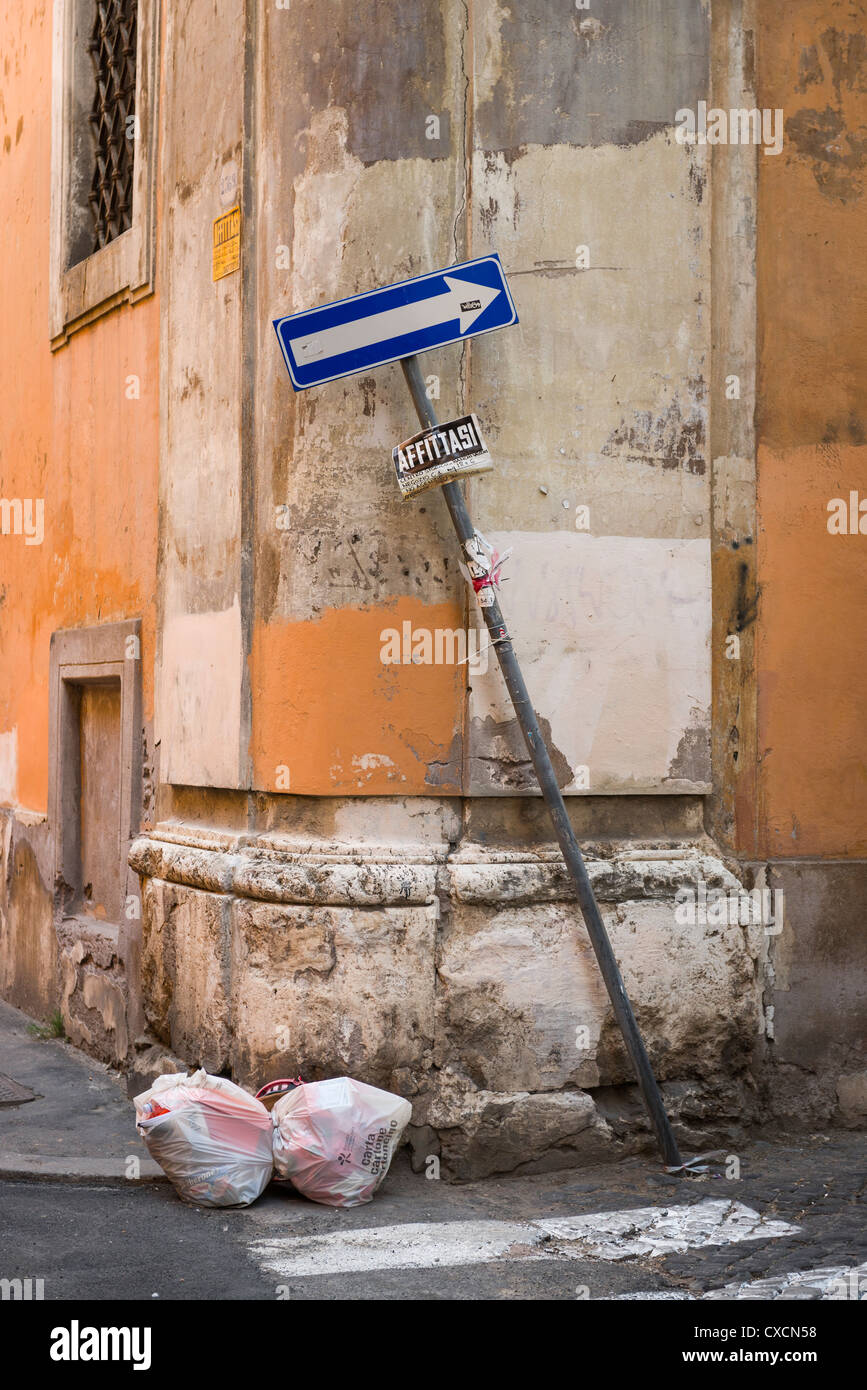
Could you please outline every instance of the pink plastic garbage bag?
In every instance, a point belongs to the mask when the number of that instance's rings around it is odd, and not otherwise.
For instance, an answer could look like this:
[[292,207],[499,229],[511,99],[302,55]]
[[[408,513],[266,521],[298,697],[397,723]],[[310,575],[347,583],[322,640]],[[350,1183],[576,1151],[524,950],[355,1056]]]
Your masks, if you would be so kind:
[[199,1070],[190,1076],[180,1073],[158,1076],[152,1087],[135,1098],[137,1128],[153,1158],[160,1164],[182,1199],[191,1203],[212,1206],[248,1205],[260,1195],[272,1176],[271,1116],[261,1102],[230,1081]]
[[272,1109],[274,1162],[277,1176],[290,1179],[294,1187],[308,1198],[327,1205],[349,1207],[370,1201],[387,1173],[394,1152],[411,1117],[411,1104],[398,1096],[346,1077],[300,1085],[280,1098]]

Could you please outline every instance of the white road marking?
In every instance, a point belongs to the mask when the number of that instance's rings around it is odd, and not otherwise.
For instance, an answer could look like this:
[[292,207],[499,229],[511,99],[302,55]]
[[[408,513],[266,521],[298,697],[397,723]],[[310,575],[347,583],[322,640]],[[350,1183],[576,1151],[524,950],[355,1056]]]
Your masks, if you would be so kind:
[[740,1284],[729,1284],[720,1289],[705,1291],[701,1298],[711,1300],[738,1300],[813,1299],[846,1301],[851,1300],[867,1301],[867,1263],[856,1267],[824,1267],[809,1271],[798,1271]]
[[514,1246],[539,1245],[544,1239],[543,1233],[528,1224],[480,1220],[448,1223],[412,1223],[331,1233],[323,1236],[285,1237],[255,1244],[252,1249],[264,1268],[281,1277],[308,1277],[389,1269],[428,1268],[486,1263],[498,1259]]
[[685,1290],[658,1290],[627,1293],[613,1296],[613,1301],[669,1300],[715,1301],[732,1300],[745,1301],[808,1300],[867,1301],[867,1262],[857,1267],[835,1266],[786,1273],[744,1283],[733,1283],[695,1295]]
[[796,1233],[799,1228],[780,1221],[764,1221],[758,1213],[740,1203],[708,1200],[692,1205],[643,1208],[564,1218],[556,1217],[524,1222],[485,1220],[438,1223],[412,1223],[347,1230],[309,1236],[284,1236],[255,1242],[250,1250],[265,1270],[284,1279],[384,1270],[472,1265],[503,1260],[547,1259],[566,1260],[594,1258],[615,1261],[638,1255],[659,1255],[688,1249],[758,1239],[772,1239]]
[[756,1212],[740,1203],[723,1200],[707,1200],[694,1205],[665,1208],[653,1207],[575,1217],[543,1220],[537,1223],[550,1235],[560,1240],[581,1241],[590,1256],[614,1261],[640,1255],[656,1256],[708,1245],[720,1245],[749,1240],[781,1237],[796,1233],[799,1228],[782,1221],[766,1221]]

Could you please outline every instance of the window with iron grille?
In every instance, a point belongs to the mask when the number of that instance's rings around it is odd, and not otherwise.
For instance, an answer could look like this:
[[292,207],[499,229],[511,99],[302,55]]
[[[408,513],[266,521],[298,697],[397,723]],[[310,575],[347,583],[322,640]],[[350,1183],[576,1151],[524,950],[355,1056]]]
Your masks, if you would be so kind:
[[74,333],[125,302],[134,304],[154,293],[156,269],[157,82],[161,0],[53,0],[51,219],[49,330],[52,350],[60,350]]
[[88,46],[94,70],[95,86],[90,120],[94,149],[94,166],[89,198],[94,234],[93,251],[100,249],[132,226],[134,161],[136,141],[136,35],[138,0],[96,0],[94,19]]

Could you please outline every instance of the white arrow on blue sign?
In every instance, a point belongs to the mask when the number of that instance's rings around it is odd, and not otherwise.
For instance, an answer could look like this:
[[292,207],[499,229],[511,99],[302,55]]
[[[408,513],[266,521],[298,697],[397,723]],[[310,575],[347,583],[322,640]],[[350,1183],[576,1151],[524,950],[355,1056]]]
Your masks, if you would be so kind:
[[498,255],[494,254],[272,321],[294,389],[301,390],[516,323],[517,315]]

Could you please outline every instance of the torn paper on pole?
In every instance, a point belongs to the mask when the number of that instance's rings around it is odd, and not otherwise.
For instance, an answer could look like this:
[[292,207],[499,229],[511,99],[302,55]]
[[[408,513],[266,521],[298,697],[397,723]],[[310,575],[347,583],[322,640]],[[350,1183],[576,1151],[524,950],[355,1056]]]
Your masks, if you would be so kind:
[[478,419],[474,413],[420,432],[393,449],[393,458],[398,483],[403,497],[408,498],[428,489],[457,479],[491,471],[493,462],[482,436]]

